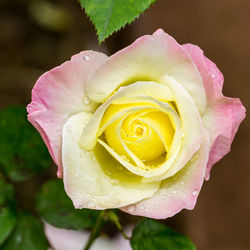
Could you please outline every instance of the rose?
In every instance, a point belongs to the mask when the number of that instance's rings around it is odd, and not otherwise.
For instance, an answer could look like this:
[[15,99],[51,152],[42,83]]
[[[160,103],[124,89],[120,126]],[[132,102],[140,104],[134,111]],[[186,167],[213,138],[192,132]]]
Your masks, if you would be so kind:
[[131,45],[110,57],[98,52],[85,51],[73,56],[71,60],[49,71],[39,78],[32,92],[32,102],[28,106],[28,119],[40,132],[54,160],[58,166],[58,176],[64,178],[65,189],[77,209],[84,207],[94,209],[118,208],[132,214],[156,218],[165,218],[175,214],[184,208],[193,209],[204,179],[208,179],[212,165],[229,152],[231,144],[239,125],[245,116],[245,110],[239,99],[224,97],[222,93],[223,77],[216,65],[204,56],[200,48],[190,44],[180,45],[160,28],[154,34],[141,37]]

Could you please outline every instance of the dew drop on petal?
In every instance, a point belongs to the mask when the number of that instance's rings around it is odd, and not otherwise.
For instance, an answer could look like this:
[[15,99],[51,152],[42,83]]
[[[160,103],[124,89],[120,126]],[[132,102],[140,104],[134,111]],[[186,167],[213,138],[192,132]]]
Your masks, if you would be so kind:
[[93,198],[91,198],[87,205],[89,206],[87,207],[92,209],[95,208],[97,203],[95,199]]
[[166,199],[166,194],[161,194],[161,198],[164,199]]
[[210,76],[214,79],[215,78],[215,74],[213,74]]
[[119,180],[115,179],[110,179],[111,184],[116,185],[118,185],[119,184]]
[[140,209],[143,210],[146,208],[143,206],[141,206]]
[[196,190],[195,189],[192,193],[193,196],[197,196],[198,195],[198,191]]
[[86,55],[84,55],[83,58],[85,61],[89,61],[90,59],[90,57]]
[[90,102],[89,98],[86,96],[85,96],[83,101],[85,105],[86,104],[89,104]]
[[135,207],[136,206],[132,205],[128,207],[128,211],[130,212],[134,212],[135,211]]
[[111,194],[114,196],[118,196],[120,194],[116,189],[114,192],[113,190]]
[[173,192],[175,195],[178,191],[177,190],[173,190]]
[[107,175],[112,175],[112,172],[109,170],[107,170],[105,171]]
[[182,185],[184,185],[184,182],[179,183]]

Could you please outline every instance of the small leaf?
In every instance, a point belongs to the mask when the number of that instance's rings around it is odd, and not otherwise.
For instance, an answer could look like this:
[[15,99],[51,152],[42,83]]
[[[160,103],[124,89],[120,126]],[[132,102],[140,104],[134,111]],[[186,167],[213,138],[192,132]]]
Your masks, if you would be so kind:
[[70,198],[66,194],[64,190],[63,182],[59,179],[55,179],[49,181],[44,184],[40,192],[38,193],[36,201],[36,208],[39,214],[49,223],[57,227],[71,229],[82,229],[89,228],[94,225],[96,219],[100,211],[85,209],[75,209]]
[[14,189],[11,185],[7,183],[0,177],[0,246],[2,245],[4,241],[5,241],[12,231],[15,225],[16,221],[15,200],[14,193]]
[[51,159],[47,150],[47,149],[38,133],[28,121],[27,118],[27,113],[25,107],[19,106],[13,106],[0,111],[0,168],[4,174],[8,176],[12,181],[23,181],[28,179],[32,177],[36,174],[46,169],[51,163]]
[[47,250],[48,248],[48,243],[46,238],[44,234],[44,230],[41,222],[37,218],[32,215],[28,213],[21,213],[20,215],[19,213],[17,224],[15,229],[11,235],[1,249],[4,250]]
[[134,229],[131,241],[131,245],[134,250],[160,250],[158,249],[165,250],[195,250],[196,248],[187,236],[185,236],[162,224],[154,220],[150,219],[144,219],[137,224]]
[[84,7],[87,14],[95,26],[97,31],[98,37],[100,43],[106,39],[110,35],[124,26],[128,23],[131,23],[137,17],[147,9],[155,0],[96,0],[80,0],[82,7]]

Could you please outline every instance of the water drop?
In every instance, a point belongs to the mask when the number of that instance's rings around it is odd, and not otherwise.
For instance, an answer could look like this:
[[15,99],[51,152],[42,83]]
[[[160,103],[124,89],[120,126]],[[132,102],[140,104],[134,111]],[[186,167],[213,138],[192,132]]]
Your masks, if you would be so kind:
[[148,211],[150,210],[147,208],[145,208],[146,213]]
[[85,96],[83,101],[85,105],[86,104],[89,104],[90,102],[90,101],[87,96]]
[[146,208],[143,206],[141,206],[140,209],[143,210]]
[[124,155],[122,155],[121,158],[125,161],[127,161],[127,157]]
[[193,196],[197,196],[198,195],[198,191],[196,190],[195,189],[192,193]]
[[128,207],[128,211],[131,212],[135,211],[135,206],[132,205]]
[[112,194],[114,196],[118,196],[120,193],[116,190],[117,191],[112,191],[111,195]]
[[89,61],[90,59],[90,57],[86,55],[84,55],[83,58],[85,61]]
[[166,194],[161,194],[161,198],[164,199],[166,199]]
[[112,175],[112,172],[110,170],[106,170],[106,174],[108,175]]
[[95,208],[97,203],[95,199],[93,198],[92,197],[88,203],[88,208],[92,209]]
[[120,184],[119,183],[119,180],[115,179],[112,179],[110,180],[111,184],[116,185]]
[[177,190],[173,190],[173,192],[175,195],[178,191]]
[[179,183],[182,185],[184,185],[184,182]]
[[213,74],[210,76],[214,79],[215,78],[215,74]]

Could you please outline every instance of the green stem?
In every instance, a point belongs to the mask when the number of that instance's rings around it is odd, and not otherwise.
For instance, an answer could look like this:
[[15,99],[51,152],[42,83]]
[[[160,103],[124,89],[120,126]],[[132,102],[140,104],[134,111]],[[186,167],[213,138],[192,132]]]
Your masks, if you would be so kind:
[[103,219],[105,215],[106,210],[102,210],[104,211],[101,211],[98,217],[94,226],[90,235],[87,243],[84,249],[85,250],[89,250],[92,244],[99,235],[103,225],[104,220]]
[[113,222],[116,226],[120,232],[126,240],[130,240],[130,236],[129,238],[123,230],[121,223],[120,223],[118,215],[113,211],[112,210],[108,210],[108,216],[109,220]]

